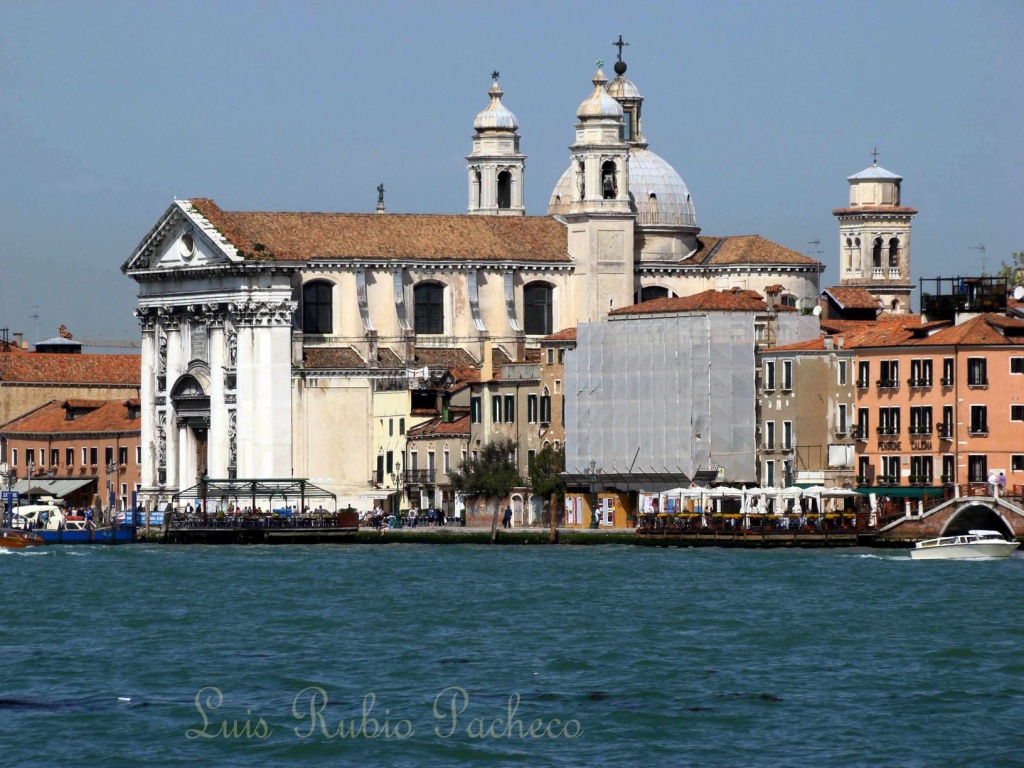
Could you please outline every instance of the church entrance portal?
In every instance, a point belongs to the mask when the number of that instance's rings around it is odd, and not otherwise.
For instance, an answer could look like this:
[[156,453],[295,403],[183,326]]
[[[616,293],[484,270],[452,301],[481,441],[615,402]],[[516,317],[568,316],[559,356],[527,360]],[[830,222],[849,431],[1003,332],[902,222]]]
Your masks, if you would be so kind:
[[201,382],[194,375],[186,374],[176,382],[171,392],[171,399],[177,418],[177,425],[184,439],[178,446],[181,471],[180,480],[183,486],[190,485],[193,479],[197,481],[208,474],[208,444],[210,421],[210,399]]

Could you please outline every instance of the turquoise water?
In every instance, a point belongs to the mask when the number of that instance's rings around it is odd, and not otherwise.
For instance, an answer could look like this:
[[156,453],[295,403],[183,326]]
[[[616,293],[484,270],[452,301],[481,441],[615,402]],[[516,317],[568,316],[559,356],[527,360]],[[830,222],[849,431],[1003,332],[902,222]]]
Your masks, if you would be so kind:
[[[0,573],[9,598],[0,623],[2,765],[267,766],[289,765],[746,766],[1021,766],[1024,762],[1024,558],[1001,562],[911,562],[905,552],[656,550],[627,547],[496,547],[411,545],[318,547],[60,547],[0,554]],[[518,705],[508,734],[509,699]]]

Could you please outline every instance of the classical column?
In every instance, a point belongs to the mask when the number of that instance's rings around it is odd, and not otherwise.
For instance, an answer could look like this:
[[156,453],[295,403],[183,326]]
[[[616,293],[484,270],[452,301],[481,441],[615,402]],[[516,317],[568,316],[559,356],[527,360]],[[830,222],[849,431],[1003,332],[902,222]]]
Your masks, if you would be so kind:
[[146,507],[151,508],[157,484],[157,429],[155,400],[157,355],[155,314],[152,310],[139,308],[135,313],[140,323],[142,337],[140,391],[140,441],[142,452],[142,462],[140,468],[140,480],[142,488],[142,494],[146,499]]
[[227,478],[228,454],[228,426],[225,393],[225,360],[226,356],[225,339],[225,315],[216,307],[211,307],[213,311],[209,313],[209,362],[211,379],[209,396],[210,400],[210,425],[207,438],[207,475],[212,478]]
[[170,314],[165,321],[167,340],[166,379],[167,394],[166,411],[167,416],[166,449],[166,465],[167,477],[166,488],[170,494],[185,488],[179,484],[185,480],[179,473],[179,454],[183,447],[177,427],[177,414],[169,393],[182,372],[182,347],[179,314]]
[[187,421],[179,416],[174,423],[178,446],[177,462],[178,486],[179,492],[195,485],[196,471],[194,467],[195,461],[193,451],[189,450],[190,444]]

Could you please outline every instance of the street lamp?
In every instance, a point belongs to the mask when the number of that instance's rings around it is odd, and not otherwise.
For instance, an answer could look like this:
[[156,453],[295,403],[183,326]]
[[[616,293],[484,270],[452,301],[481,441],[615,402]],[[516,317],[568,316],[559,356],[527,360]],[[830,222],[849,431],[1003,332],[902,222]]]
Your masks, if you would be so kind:
[[591,509],[592,515],[590,526],[591,529],[598,529],[597,506],[597,477],[602,471],[596,467],[596,461],[591,458],[587,472],[590,478]]
[[32,483],[32,476],[35,465],[33,460],[29,458],[27,465],[28,476],[27,483],[28,483],[27,490],[27,496],[28,502],[27,506],[31,506],[32,500],[31,501]]
[[112,522],[114,515],[114,487],[110,477],[117,470],[117,466],[112,460],[106,464],[108,499],[108,506],[107,513]]

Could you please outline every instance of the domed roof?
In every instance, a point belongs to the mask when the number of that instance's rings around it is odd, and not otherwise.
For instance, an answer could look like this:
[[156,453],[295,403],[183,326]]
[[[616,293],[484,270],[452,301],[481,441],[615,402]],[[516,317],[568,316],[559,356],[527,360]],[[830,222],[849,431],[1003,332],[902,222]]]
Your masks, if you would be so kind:
[[860,172],[848,177],[848,181],[864,180],[868,179],[873,180],[881,180],[902,181],[902,177],[877,165],[877,160],[872,165]]
[[[634,146],[629,149],[629,190],[632,210],[637,213],[638,226],[696,227],[695,213],[688,189],[684,181],[669,163],[652,151]],[[570,204],[575,190],[575,168],[570,167],[556,184],[549,204],[548,215],[564,215],[569,213]]]
[[642,100],[643,98],[639,91],[633,82],[620,75],[615,78],[607,87],[607,92],[614,98],[618,100]]
[[608,81],[600,68],[592,80],[595,87],[594,92],[585,100],[581,104],[577,112],[577,119],[621,119],[623,115],[622,107],[608,92],[605,86]]
[[477,132],[492,130],[515,131],[519,126],[516,116],[502,104],[501,99],[504,93],[495,80],[488,93],[491,98],[490,104],[478,114],[473,123],[473,127]]

